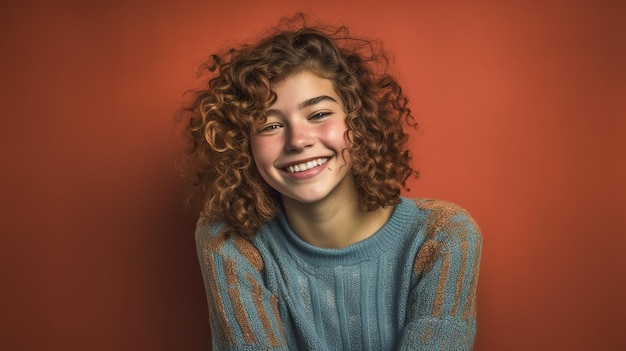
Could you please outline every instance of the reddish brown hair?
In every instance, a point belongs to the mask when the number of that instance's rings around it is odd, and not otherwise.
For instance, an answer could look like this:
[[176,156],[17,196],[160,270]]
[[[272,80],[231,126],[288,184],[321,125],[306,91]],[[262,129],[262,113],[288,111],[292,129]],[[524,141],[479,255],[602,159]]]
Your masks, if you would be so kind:
[[407,99],[396,79],[388,73],[388,58],[376,41],[353,38],[345,26],[332,30],[320,25],[311,28],[299,20],[298,28],[292,29],[296,21],[290,20],[256,43],[213,55],[201,68],[208,77],[208,83],[202,88],[191,92],[191,101],[185,108],[186,113],[191,113],[186,130],[190,145],[187,156],[187,173],[194,178],[194,190],[192,195],[199,203],[200,214],[211,220],[225,222],[225,232],[250,238],[254,236],[261,224],[277,215],[280,209],[280,197],[260,176],[254,164],[249,142],[250,135],[265,118],[265,111],[277,100],[272,86],[297,72],[306,70],[332,81],[335,89],[344,102],[351,145],[352,168],[361,207],[368,211],[399,203],[401,190],[410,174],[418,175],[409,164],[410,158],[406,145],[408,137],[403,130],[404,124],[416,126],[407,103]]

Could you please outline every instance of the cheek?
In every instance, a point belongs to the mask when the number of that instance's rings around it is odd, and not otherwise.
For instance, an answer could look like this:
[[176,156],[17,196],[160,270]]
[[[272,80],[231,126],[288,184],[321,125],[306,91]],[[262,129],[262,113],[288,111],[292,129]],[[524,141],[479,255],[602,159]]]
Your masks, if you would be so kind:
[[327,124],[324,128],[323,134],[325,137],[326,142],[329,147],[332,147],[343,160],[348,167],[346,171],[351,167],[352,159],[350,155],[350,149],[349,134],[347,126],[344,121],[339,121],[336,123],[332,123]]
[[264,174],[263,169],[265,167],[271,166],[276,155],[276,147],[277,143],[269,138],[258,138],[252,137],[250,140],[250,144],[252,156],[256,166],[259,171]]
[[348,146],[349,142],[347,132],[348,131],[347,126],[344,121],[338,121],[335,123],[328,123],[324,125],[321,131],[321,135],[323,135],[327,142],[334,146],[344,148]]
[[260,172],[259,166],[263,163],[262,161],[264,157],[264,151],[263,142],[256,138],[251,138],[250,140],[250,144],[251,152],[254,162],[257,168]]

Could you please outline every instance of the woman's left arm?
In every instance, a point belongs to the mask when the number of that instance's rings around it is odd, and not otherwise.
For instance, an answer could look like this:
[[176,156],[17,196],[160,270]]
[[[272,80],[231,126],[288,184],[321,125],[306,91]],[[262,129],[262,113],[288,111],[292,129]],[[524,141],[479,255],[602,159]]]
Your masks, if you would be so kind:
[[474,220],[464,211],[457,207],[458,211],[450,214],[450,207],[443,209],[433,209],[429,218],[431,231],[416,257],[413,268],[417,278],[416,283],[412,288],[409,304],[408,319],[400,339],[398,350],[472,350],[476,331],[476,290],[482,245],[482,237]]

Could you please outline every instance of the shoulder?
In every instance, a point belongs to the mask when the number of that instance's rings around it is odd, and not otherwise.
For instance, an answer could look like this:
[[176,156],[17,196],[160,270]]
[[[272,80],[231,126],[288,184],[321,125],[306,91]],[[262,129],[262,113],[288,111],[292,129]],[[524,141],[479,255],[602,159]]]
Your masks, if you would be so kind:
[[408,199],[414,203],[420,211],[424,213],[424,221],[423,225],[426,226],[426,239],[433,239],[437,236],[443,234],[455,234],[458,236],[480,236],[480,230],[476,222],[467,210],[457,204],[447,201],[437,199],[423,198]]
[[460,253],[462,257],[470,253],[480,257],[480,253],[482,244],[482,236],[479,228],[476,222],[466,210],[460,206],[451,202],[435,199],[419,198],[409,199],[414,202],[420,212],[423,212],[422,218],[423,218],[422,226],[424,227],[425,240],[419,251],[414,263],[417,272],[422,272],[430,270],[435,261],[444,253],[453,254]]
[[236,235],[226,235],[222,230],[224,224],[219,222],[212,222],[202,217],[197,222],[195,235],[196,245],[199,254],[205,259],[210,256],[217,256],[238,261],[242,259],[259,271],[263,269],[264,263],[258,250],[251,241]]

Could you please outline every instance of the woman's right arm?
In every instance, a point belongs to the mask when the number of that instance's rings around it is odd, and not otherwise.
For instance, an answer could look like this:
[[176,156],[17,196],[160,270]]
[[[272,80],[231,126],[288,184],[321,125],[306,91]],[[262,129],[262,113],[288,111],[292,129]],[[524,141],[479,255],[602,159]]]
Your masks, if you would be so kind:
[[227,238],[219,232],[219,228],[200,221],[196,231],[196,244],[207,296],[213,345],[213,350],[288,350],[287,344],[278,311],[278,301],[276,296],[265,287],[262,275],[264,264],[258,251],[251,242],[242,238],[233,236]]

